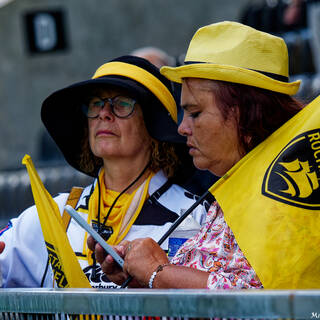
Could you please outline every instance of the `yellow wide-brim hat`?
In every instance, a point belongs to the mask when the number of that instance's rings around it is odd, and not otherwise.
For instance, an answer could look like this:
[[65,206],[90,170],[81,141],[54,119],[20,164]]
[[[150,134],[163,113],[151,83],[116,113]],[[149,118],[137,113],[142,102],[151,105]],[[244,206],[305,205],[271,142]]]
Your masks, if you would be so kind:
[[161,67],[161,73],[172,81],[181,83],[183,78],[199,78],[224,81],[242,84],[261,88],[290,95],[296,94],[299,88],[301,80],[289,83],[288,67],[289,68],[287,47],[283,39],[236,22],[226,21],[215,23],[198,29],[191,41],[185,57],[184,65],[177,67]]

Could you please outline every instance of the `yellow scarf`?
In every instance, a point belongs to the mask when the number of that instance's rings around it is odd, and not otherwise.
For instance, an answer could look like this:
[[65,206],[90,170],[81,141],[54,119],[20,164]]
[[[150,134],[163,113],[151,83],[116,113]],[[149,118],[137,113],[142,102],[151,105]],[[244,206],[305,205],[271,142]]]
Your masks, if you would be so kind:
[[[132,225],[138,216],[148,196],[148,190],[150,181],[154,173],[151,173],[147,179],[143,183],[140,187],[130,194],[125,193],[120,196],[110,213],[105,225],[112,228],[113,232],[109,239],[107,241],[108,244],[113,245],[120,243],[129,231]],[[89,200],[89,221],[98,220],[98,206],[100,200],[100,222],[102,223],[115,199],[119,194],[119,192],[107,189],[104,180],[104,169],[102,168],[99,177],[101,192],[99,200],[99,192],[97,184]],[[88,257],[90,260],[91,255],[89,253]]]

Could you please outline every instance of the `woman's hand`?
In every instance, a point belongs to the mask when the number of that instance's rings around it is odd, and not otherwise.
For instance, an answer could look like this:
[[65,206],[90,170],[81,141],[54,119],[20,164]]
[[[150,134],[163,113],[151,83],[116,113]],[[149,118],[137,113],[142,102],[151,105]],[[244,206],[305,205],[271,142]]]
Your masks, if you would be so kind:
[[1,241],[0,242],[0,253],[2,253],[3,252],[5,247],[5,243]]
[[[166,253],[161,248],[153,239],[149,238],[135,239],[127,246],[124,265],[124,271],[130,274],[142,287],[149,287],[149,282],[152,274],[157,269],[159,265],[163,265],[169,263]],[[157,273],[152,284],[153,288],[206,288],[209,274],[208,272],[197,270],[193,268],[169,264],[169,265],[162,269],[162,271]]]
[[[123,270],[119,267],[111,256],[106,254],[104,250],[99,244],[95,244],[94,238],[88,237],[88,247],[95,252],[97,261],[100,263],[102,270],[111,281],[120,285],[126,280],[129,274],[134,278],[129,284],[129,287],[149,287],[149,281],[152,274],[157,269],[159,265],[168,264],[169,262],[166,254],[156,242],[150,238],[145,238],[133,240],[132,242],[124,241],[118,245],[113,247],[116,252],[124,259],[124,265]],[[209,273],[204,271],[197,270],[192,268],[172,265],[165,268],[160,272],[156,276],[153,283],[153,287],[158,288],[206,288]]]
[[[89,236],[87,242],[89,249],[93,251],[95,255],[96,260],[100,265],[103,271],[107,276],[109,280],[119,285],[123,283],[128,276],[128,275],[124,273],[122,269],[107,252],[103,249],[101,245],[94,240],[93,237]],[[119,245],[117,246],[113,246],[113,248],[123,259],[124,255],[124,250],[123,246]]]
[[155,241],[150,238],[136,239],[131,242],[127,241],[123,241],[118,245],[112,247],[124,260],[124,265],[123,270],[118,265],[111,256],[107,254],[105,250],[90,236],[87,241],[89,248],[94,251],[97,262],[100,264],[102,270],[111,281],[119,285],[120,285],[126,280],[129,275],[133,276],[133,280],[129,283],[129,287],[148,287],[149,280],[152,274],[160,264],[168,263],[168,259],[165,253]]
[[[116,263],[112,256],[108,255],[106,251],[102,247],[102,246],[95,241],[91,236],[89,236],[87,242],[89,249],[93,251],[95,255],[97,261],[100,265],[103,272],[105,273],[109,280],[119,285],[120,285],[128,278],[128,274]],[[125,256],[126,249],[130,241],[123,241],[118,245],[112,247],[123,259]],[[130,286],[137,287],[141,286],[135,281],[131,281]]]
[[143,238],[141,239],[137,239],[125,244],[125,253],[124,272],[131,275],[140,285],[144,287],[148,287],[150,277],[159,265],[169,263],[168,259],[166,254],[161,248],[153,239],[149,238]]

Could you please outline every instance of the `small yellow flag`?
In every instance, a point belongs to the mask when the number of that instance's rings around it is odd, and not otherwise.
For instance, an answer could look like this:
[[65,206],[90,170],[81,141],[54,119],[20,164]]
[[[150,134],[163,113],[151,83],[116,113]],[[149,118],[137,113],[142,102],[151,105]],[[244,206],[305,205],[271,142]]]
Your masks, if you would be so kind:
[[241,249],[256,272],[265,288],[272,289],[301,289],[320,288],[320,189],[319,185],[320,175],[320,97],[318,97],[237,163],[219,180],[209,190],[216,198],[224,213],[226,221],[232,230]]
[[45,188],[35,168],[29,155],[25,155],[22,161],[22,163],[26,165],[30,179],[33,196],[40,220],[41,226],[47,249],[51,266],[53,271],[56,282],[58,287],[67,288],[65,287],[76,288],[91,288],[90,283],[83,272],[75,255],[71,247],[62,224],[62,220],[58,206],[51,196]]

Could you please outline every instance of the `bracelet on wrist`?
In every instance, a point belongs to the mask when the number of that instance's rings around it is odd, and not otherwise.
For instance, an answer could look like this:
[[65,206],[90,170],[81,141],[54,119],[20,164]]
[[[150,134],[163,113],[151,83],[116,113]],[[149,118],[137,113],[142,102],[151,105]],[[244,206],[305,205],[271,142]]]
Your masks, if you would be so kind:
[[166,264],[159,265],[156,269],[152,274],[149,280],[149,288],[152,289],[153,287],[153,283],[156,276],[159,272],[163,270],[166,266],[170,265],[170,263],[166,263]]

